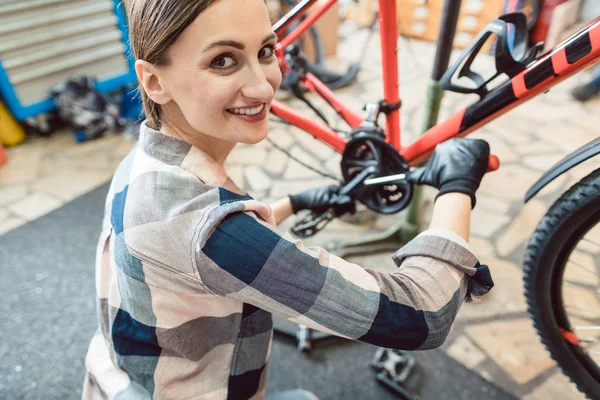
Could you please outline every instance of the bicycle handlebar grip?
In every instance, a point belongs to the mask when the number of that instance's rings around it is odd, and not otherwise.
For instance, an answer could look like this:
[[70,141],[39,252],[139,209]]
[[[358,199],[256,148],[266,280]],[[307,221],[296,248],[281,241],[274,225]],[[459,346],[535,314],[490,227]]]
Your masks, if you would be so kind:
[[489,172],[496,171],[500,166],[500,161],[498,157],[494,155],[489,155],[489,158],[487,172]]

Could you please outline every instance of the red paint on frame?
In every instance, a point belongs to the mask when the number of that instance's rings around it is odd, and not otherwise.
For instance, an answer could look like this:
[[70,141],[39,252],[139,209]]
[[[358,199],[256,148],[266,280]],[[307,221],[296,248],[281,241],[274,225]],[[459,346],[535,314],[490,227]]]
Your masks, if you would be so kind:
[[342,153],[345,147],[346,141],[339,136],[338,133],[327,126],[313,121],[307,118],[303,115],[295,111],[288,106],[274,99],[271,105],[272,111],[275,115],[309,133],[314,137],[326,143],[336,151]]

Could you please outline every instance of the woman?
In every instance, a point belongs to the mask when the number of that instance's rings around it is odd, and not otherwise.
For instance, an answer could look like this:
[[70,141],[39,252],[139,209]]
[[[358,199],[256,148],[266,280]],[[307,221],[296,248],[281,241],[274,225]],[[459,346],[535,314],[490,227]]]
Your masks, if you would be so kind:
[[[266,138],[268,127],[267,112],[282,78],[273,51],[276,41],[263,0],[130,0],[127,5],[132,47],[147,118],[141,129],[139,142],[118,168],[107,199],[103,229],[98,247],[96,271],[99,328],[90,345],[86,359],[85,398],[258,399],[264,397],[267,364],[272,334],[271,313],[325,332],[382,346],[403,349],[427,349],[441,345],[463,300],[481,296],[493,286],[486,266],[481,266],[467,244],[471,209],[475,201],[475,192],[487,166],[488,145],[481,141],[454,140],[440,145],[426,167],[411,174],[412,181],[440,188],[430,228],[393,255],[400,268],[392,273],[381,273],[351,264],[318,248],[306,248],[302,243],[278,232],[275,225],[300,209],[321,210],[334,206],[341,214],[351,208],[351,200],[337,194],[336,188],[318,188],[281,200],[270,207],[251,198],[231,181],[222,166],[236,143],[255,144]],[[308,392],[294,392],[277,398],[316,398]]]

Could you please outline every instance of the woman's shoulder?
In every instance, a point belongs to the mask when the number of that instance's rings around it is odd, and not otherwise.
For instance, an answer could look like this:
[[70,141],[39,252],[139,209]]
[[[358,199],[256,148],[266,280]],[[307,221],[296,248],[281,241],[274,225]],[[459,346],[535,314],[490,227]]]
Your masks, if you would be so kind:
[[204,183],[195,176],[181,167],[167,164],[151,157],[136,146],[123,160],[115,171],[107,198],[106,211],[112,219],[123,219],[123,229],[133,226],[172,218],[178,215],[194,211],[199,211],[218,203],[220,198],[219,189]]

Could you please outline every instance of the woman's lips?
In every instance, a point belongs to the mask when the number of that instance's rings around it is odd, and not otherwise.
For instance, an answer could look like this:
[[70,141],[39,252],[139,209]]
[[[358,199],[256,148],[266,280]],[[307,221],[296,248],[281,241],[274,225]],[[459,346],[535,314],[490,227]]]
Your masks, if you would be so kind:
[[[257,122],[261,121],[266,118],[268,107],[264,102],[262,105],[251,107],[244,107],[228,109],[226,110],[230,115],[241,119],[247,122]],[[260,111],[257,110],[260,108]]]

